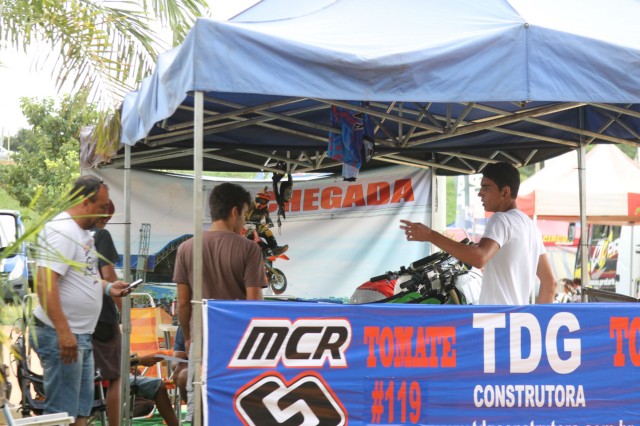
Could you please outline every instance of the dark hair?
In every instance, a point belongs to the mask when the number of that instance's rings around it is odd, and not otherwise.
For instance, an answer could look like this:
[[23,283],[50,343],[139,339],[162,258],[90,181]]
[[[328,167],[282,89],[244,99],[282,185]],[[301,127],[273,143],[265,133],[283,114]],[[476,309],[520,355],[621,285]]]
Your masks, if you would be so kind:
[[571,286],[573,284],[573,280],[569,278],[563,278],[560,280],[564,286]]
[[226,182],[214,187],[209,196],[209,205],[212,221],[230,218],[229,217],[234,206],[237,208],[239,215],[242,211],[244,205],[251,206],[252,199],[250,193],[240,185]]
[[518,170],[513,165],[504,162],[488,164],[482,171],[483,177],[490,179],[497,185],[500,190],[506,186],[509,186],[511,192],[511,196],[514,200],[518,194],[520,183],[520,175]]
[[84,175],[86,176],[81,176],[75,180],[69,193],[73,199],[79,202],[85,199],[89,199],[91,202],[95,202],[95,198],[100,186],[105,186],[103,179],[97,177],[92,175]]

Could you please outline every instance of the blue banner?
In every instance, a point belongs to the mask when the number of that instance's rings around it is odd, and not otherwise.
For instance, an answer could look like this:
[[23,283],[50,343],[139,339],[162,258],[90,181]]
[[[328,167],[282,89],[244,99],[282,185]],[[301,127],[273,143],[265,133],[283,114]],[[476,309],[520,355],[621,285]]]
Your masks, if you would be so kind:
[[640,312],[635,304],[564,304],[529,306],[346,305],[298,302],[262,302],[206,301],[205,314],[203,378],[206,382],[205,421],[208,425],[465,425],[640,425]]

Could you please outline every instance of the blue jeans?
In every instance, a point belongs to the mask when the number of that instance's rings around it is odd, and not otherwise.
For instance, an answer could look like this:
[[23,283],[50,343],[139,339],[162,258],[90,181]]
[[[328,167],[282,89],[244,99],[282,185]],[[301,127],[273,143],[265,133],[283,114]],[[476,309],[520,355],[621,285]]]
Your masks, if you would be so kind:
[[77,420],[78,416],[89,416],[91,411],[94,398],[94,378],[95,374],[91,338],[90,334],[75,335],[78,342],[78,361],[72,364],[63,364],[61,360],[57,334],[54,328],[47,326],[35,326],[35,330],[37,337],[37,342],[31,334],[30,338],[32,346],[39,356],[44,373],[43,382],[45,395],[44,408],[44,414],[49,414],[65,412]]

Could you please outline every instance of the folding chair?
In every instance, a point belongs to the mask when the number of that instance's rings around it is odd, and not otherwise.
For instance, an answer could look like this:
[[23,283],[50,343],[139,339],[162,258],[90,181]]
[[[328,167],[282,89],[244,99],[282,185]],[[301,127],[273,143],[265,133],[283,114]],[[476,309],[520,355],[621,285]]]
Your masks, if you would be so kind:
[[[36,416],[42,416],[45,398],[43,380],[42,374],[37,373],[32,370],[30,365],[31,353],[31,349],[28,345],[27,331],[26,325],[12,346],[12,354],[15,371],[22,397],[20,405],[20,413],[23,417]],[[98,420],[104,426],[106,423],[106,402],[100,372],[97,370],[94,379],[94,399],[92,405],[91,413],[87,420],[87,424],[92,424]],[[54,423],[47,423],[47,417],[40,417],[40,419],[25,420],[23,424],[66,424],[62,418],[53,418]],[[43,423],[38,423],[41,419]]]
[[152,295],[148,293],[141,292],[139,293],[133,293],[130,295],[131,299],[131,308],[155,308],[156,316],[156,323],[157,337],[160,349],[172,349],[173,345],[173,337],[169,331],[177,329],[177,326],[173,326],[173,319],[171,315],[165,311],[163,307],[157,305]]
[[[168,356],[173,356],[173,351],[168,349],[161,349],[158,340],[157,334],[156,309],[160,308],[148,307],[142,308],[131,308],[130,313],[131,328],[130,343],[130,352],[140,357],[152,355],[155,356],[161,355]],[[156,377],[162,379],[170,395],[174,407],[179,419],[180,401],[178,389],[173,380],[173,372],[169,362],[162,361],[151,367],[146,368],[139,374],[150,377]]]

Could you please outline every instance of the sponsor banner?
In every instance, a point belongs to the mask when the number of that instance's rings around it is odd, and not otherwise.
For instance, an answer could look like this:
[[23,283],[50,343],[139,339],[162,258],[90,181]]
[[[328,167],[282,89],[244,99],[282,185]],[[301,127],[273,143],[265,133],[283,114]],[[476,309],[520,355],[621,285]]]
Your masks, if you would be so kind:
[[[347,182],[339,178],[333,178],[294,182],[291,200],[284,205],[286,220],[308,220],[309,215],[315,218],[335,218],[335,214],[355,213],[361,215],[365,214],[369,215],[402,208],[420,208],[423,213],[430,202],[430,172],[425,169],[407,170],[403,168],[383,174],[374,173],[364,174],[354,182]],[[266,186],[272,200],[268,206],[271,217],[275,220],[278,210],[271,182],[264,184],[242,182],[242,185],[254,195]],[[204,207],[205,217],[211,219],[207,200],[214,185],[207,188]]]
[[352,425],[631,425],[640,423],[640,389],[638,385],[640,360],[637,338],[640,330],[640,317],[634,304],[567,304],[519,306],[350,305],[300,302],[256,302],[206,301],[204,308],[204,385],[205,425]]
[[548,248],[551,247],[577,247],[581,236],[580,228],[580,224],[575,222],[548,220],[536,220],[536,226],[540,229],[542,236],[544,245]]
[[[399,228],[401,219],[431,224],[431,174],[429,170],[398,166],[361,173],[356,182],[344,182],[341,177],[324,178],[308,181],[294,180],[292,198],[285,208],[286,217],[278,228],[277,206],[273,196],[269,204],[270,216],[275,225],[272,229],[279,245],[288,245],[287,260],[277,259],[274,264],[286,277],[288,282],[286,295],[305,299],[330,298],[348,299],[359,285],[368,281],[370,277],[393,271],[429,254],[429,245],[407,241],[404,234]],[[193,233],[193,179],[182,176],[131,170],[131,215],[132,249],[134,256],[147,245],[154,269],[146,272],[151,282],[171,282],[177,238]],[[111,233],[119,253],[124,253],[125,235],[123,170],[105,169],[94,171],[110,186],[110,196],[116,206],[116,214],[107,227]],[[204,180],[203,210],[205,214],[203,229],[207,230],[211,223],[208,204],[209,193],[222,181]],[[254,196],[265,187],[272,193],[272,180],[266,181],[236,181]],[[150,240],[145,242],[140,239],[143,224],[150,224]]]
[[640,194],[636,193],[629,193],[628,196],[628,212],[629,216],[636,216],[640,217]]

